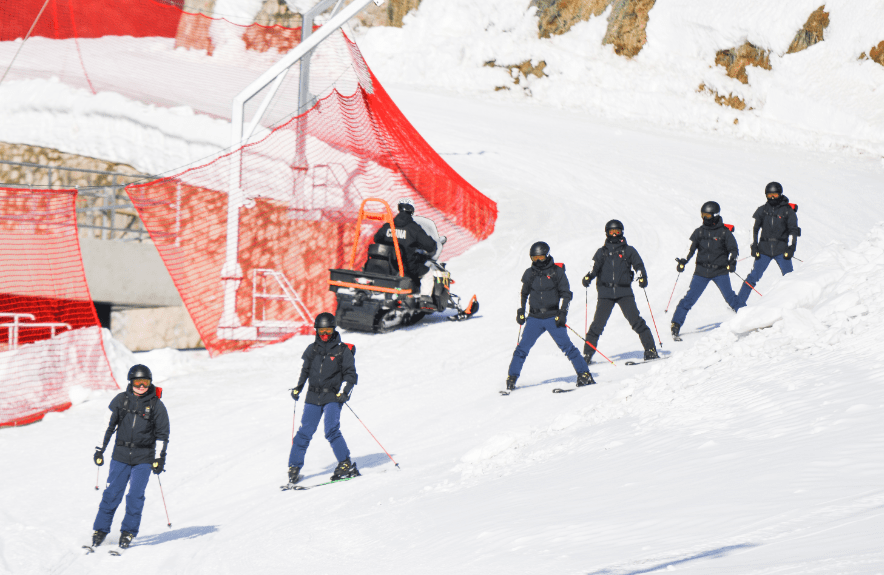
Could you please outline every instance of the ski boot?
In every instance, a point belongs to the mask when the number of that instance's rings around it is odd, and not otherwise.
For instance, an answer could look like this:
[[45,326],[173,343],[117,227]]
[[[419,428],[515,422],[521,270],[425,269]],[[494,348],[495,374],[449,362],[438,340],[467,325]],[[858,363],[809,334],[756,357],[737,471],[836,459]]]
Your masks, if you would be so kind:
[[650,348],[644,351],[644,360],[647,361],[657,359],[659,359],[660,356],[655,348]]
[[134,534],[127,532],[123,531],[120,538],[119,543],[119,547],[123,549],[128,549],[131,543],[135,536]]
[[290,466],[288,469],[288,477],[289,485],[293,485],[297,483],[300,479],[300,467]]
[[584,354],[584,358],[588,366],[592,364],[592,358],[594,354],[594,352],[589,352],[591,353],[586,353]]
[[577,387],[581,387],[594,384],[596,383],[592,377],[590,372],[583,372],[578,374],[576,385]]
[[675,322],[671,322],[671,331],[672,337],[674,341],[683,341],[679,334],[681,325]]
[[516,387],[516,383],[518,379],[518,376],[509,375],[506,380],[506,387],[507,391],[511,391],[515,389]]
[[105,539],[108,534],[109,533],[97,530],[93,532],[92,541],[92,547],[96,547],[101,545]]
[[331,479],[333,481],[360,476],[360,474],[355,463],[351,463],[349,457],[343,461],[341,461],[335,469]]

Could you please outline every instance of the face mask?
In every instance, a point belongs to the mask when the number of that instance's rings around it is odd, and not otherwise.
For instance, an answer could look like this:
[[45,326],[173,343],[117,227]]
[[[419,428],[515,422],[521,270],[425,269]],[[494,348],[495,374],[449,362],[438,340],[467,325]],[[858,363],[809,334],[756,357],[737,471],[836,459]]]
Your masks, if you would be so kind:
[[767,203],[772,206],[774,206],[780,203],[781,197],[782,196],[777,196],[774,198],[769,198],[767,199]]
[[710,218],[704,218],[703,221],[703,225],[709,227],[713,227],[717,222],[717,217],[714,217]]

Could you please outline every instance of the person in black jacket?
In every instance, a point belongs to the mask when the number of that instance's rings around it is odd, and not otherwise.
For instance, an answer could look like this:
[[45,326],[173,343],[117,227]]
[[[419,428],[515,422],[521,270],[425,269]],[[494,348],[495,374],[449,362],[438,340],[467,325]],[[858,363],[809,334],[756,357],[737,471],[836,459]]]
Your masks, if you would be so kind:
[[[413,293],[419,293],[421,279],[430,269],[425,265],[427,260],[437,249],[437,242],[428,235],[420,225],[414,221],[413,216],[415,209],[412,201],[407,198],[403,198],[398,201],[398,213],[393,220],[402,258],[405,275],[413,281]],[[389,223],[385,223],[376,233],[374,237],[375,243],[393,246],[394,241],[391,227]]]
[[[536,242],[530,249],[532,264],[522,276],[521,306],[517,311],[517,321],[519,325],[527,324],[509,366],[506,384],[508,390],[514,389],[527,355],[537,340],[544,332],[548,332],[562,351],[567,356],[578,375],[577,385],[582,386],[594,383],[587,364],[577,348],[571,343],[566,330],[567,315],[572,295],[563,264],[556,264],[549,254],[550,246],[544,242]],[[530,305],[526,319],[526,302]]]
[[598,300],[595,314],[586,336],[586,343],[584,347],[584,357],[589,365],[600,337],[603,332],[614,306],[619,305],[622,312],[632,328],[638,335],[644,350],[644,360],[658,359],[658,355],[651,331],[639,313],[631,285],[634,278],[634,269],[639,275],[639,286],[645,288],[648,284],[647,274],[643,262],[636,249],[628,245],[623,235],[624,229],[623,224],[618,220],[611,220],[605,225],[606,239],[605,244],[593,256],[593,268],[583,279],[582,283],[587,289],[593,279],[597,279]]
[[704,204],[701,209],[703,224],[690,235],[691,245],[687,258],[677,260],[677,271],[681,273],[692,256],[697,252],[696,268],[687,292],[678,305],[674,313],[671,328],[673,338],[679,341],[679,333],[688,312],[700,297],[710,281],[716,284],[728,305],[735,311],[742,306],[732,288],[728,274],[736,272],[736,262],[739,250],[731,228],[724,225],[720,216],[720,207],[717,202],[709,201]]
[[[787,197],[783,193],[782,185],[777,182],[770,182],[765,189],[767,202],[754,212],[753,244],[749,247],[756,261],[752,270],[741,287],[738,298],[741,305],[745,305],[753,288],[760,279],[772,260],[776,261],[783,276],[793,271],[792,259],[797,245],[797,238],[802,234],[798,224],[796,211],[792,208]],[[791,245],[788,243],[791,235]],[[759,230],[761,235],[759,240]]]
[[[132,540],[138,534],[145,498],[144,494],[151,471],[156,474],[163,472],[170,430],[169,416],[165,406],[160,399],[161,394],[152,383],[152,374],[148,367],[139,364],[131,367],[128,373],[129,384],[125,392],[118,394],[108,406],[112,413],[102,446],[96,448],[93,458],[97,466],[104,464],[104,452],[115,431],[116,436],[107,483],[93,527],[93,546],[100,545],[110,531],[115,512],[122,500],[126,485],[130,485],[126,501],[126,512],[121,527],[120,548],[128,548]],[[156,458],[156,444],[162,442],[161,454]]]
[[336,330],[335,317],[329,313],[320,313],[313,322],[317,333],[315,341],[307,347],[302,356],[303,363],[297,385],[292,391],[292,397],[297,402],[305,385],[309,384],[301,424],[293,440],[289,461],[289,484],[295,484],[300,478],[300,471],[303,466],[306,451],[320,421],[324,416],[325,437],[329,442],[338,463],[331,480],[336,480],[359,475],[356,464],[349,461],[350,452],[340,430],[340,416],[343,404],[348,400],[357,381],[353,348],[342,342],[339,334]]

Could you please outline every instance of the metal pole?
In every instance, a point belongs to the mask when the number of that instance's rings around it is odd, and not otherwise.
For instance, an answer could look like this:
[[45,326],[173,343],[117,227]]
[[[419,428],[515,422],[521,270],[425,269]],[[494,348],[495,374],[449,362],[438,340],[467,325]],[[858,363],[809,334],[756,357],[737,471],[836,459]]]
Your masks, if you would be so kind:
[[43,13],[49,2],[49,0],[46,0],[23,40],[21,44],[18,48],[12,60],[5,71],[2,77],[0,77],[0,83],[2,83],[11,68],[18,56],[26,41],[28,40],[36,25]]

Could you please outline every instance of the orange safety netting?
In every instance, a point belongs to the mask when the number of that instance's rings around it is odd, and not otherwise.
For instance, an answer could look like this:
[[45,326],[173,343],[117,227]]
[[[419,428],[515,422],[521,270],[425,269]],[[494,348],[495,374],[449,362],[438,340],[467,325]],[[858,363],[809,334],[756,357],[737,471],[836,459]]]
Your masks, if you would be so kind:
[[[440,158],[402,114],[369,69],[356,45],[339,30],[313,51],[310,61],[309,110],[297,116],[300,66],[291,67],[256,129],[252,144],[226,152],[229,136],[205,164],[149,183],[128,186],[128,192],[163,259],[206,346],[212,354],[246,349],[312,331],[312,318],[321,311],[334,311],[335,300],[327,285],[328,269],[347,266],[359,204],[367,197],[383,198],[393,205],[400,196],[412,198],[417,214],[434,220],[440,234],[448,237],[441,261],[460,254],[492,233],[497,215],[496,204],[476,190]],[[222,120],[228,131],[233,97],[297,44],[301,30],[257,25],[245,26],[180,11],[172,0],[127,0],[134,14],[154,11],[158,16],[136,34],[128,33],[132,18],[123,13],[119,27],[99,10],[72,9],[72,0],[49,0],[59,14],[57,26],[39,28],[41,37],[29,39],[8,77],[27,83],[54,77],[72,86],[121,93],[129,99],[165,107],[187,106],[195,112]],[[20,42],[31,22],[19,15],[15,26],[0,24],[0,63]],[[0,6],[0,23],[5,12],[37,14],[42,0],[24,0],[27,8]],[[358,266],[362,264],[375,225],[360,229]],[[245,123],[249,125],[269,87],[245,106]],[[189,140],[212,139],[210,134],[188,133],[188,114],[182,114],[180,132]],[[174,33],[169,14],[178,15]],[[79,30],[95,30],[89,38]]]
[[49,411],[58,411],[70,407],[72,390],[76,385],[85,390],[117,389],[105,354],[100,327],[88,290],[80,252],[75,215],[76,190],[46,191],[0,188],[0,329],[0,426],[20,425],[41,419]]

